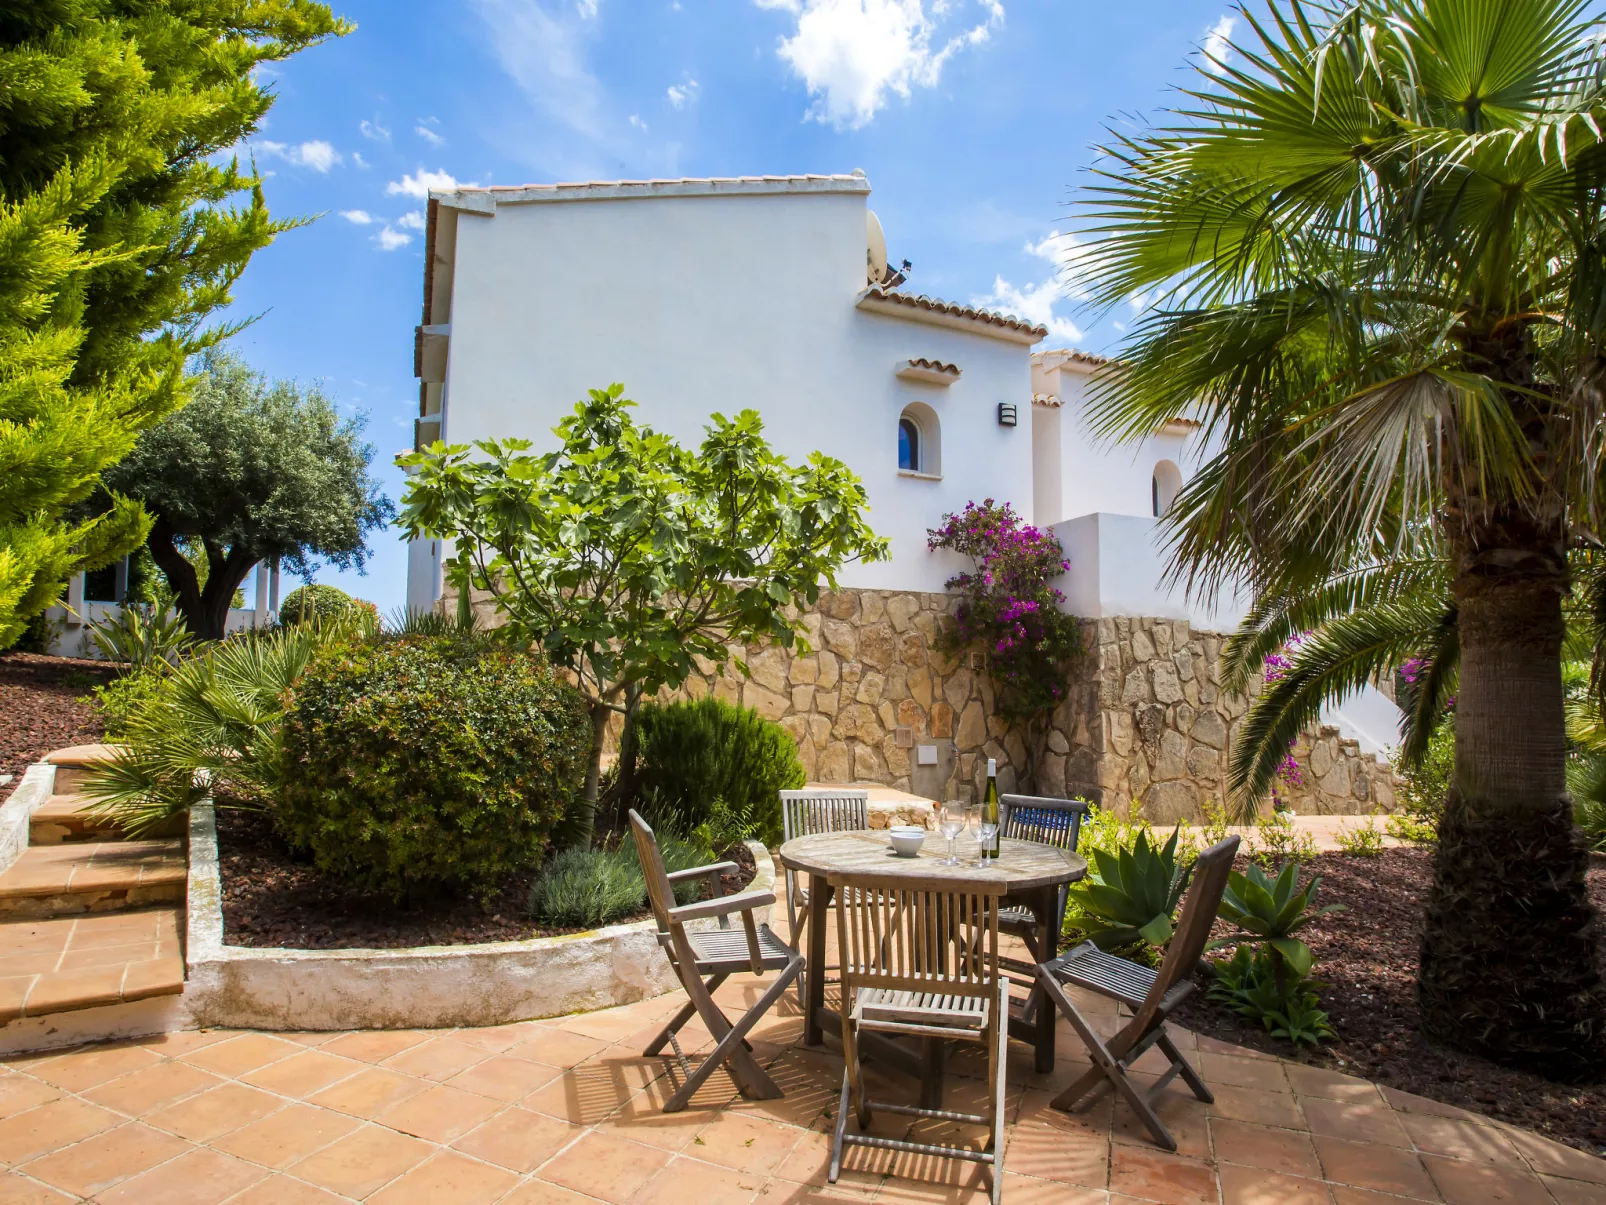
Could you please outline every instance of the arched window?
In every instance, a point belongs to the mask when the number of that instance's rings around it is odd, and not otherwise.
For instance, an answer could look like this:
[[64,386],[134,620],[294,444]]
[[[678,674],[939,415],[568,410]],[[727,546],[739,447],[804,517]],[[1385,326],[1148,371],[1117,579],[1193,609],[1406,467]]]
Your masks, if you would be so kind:
[[898,426],[898,467],[900,471],[935,477],[941,475],[941,452],[940,425],[935,411],[926,403],[915,401],[906,405],[900,415]]
[[1152,514],[1156,517],[1160,517],[1168,511],[1181,487],[1182,481],[1180,470],[1175,463],[1169,460],[1162,460],[1155,465],[1151,481]]
[[921,433],[918,425],[911,417],[905,416],[899,419],[898,440],[898,467],[903,470],[920,471]]

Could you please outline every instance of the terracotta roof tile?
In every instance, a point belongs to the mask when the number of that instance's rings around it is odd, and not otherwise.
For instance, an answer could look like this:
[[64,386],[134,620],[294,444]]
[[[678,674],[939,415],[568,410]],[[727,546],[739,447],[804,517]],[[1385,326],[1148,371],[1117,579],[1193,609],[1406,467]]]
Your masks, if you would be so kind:
[[926,313],[977,322],[1016,334],[1034,336],[1030,341],[1034,342],[1048,334],[1046,326],[1028,322],[1018,317],[945,301],[925,295],[913,294],[882,286],[872,286],[860,294],[859,304],[861,308],[881,308],[892,305]]

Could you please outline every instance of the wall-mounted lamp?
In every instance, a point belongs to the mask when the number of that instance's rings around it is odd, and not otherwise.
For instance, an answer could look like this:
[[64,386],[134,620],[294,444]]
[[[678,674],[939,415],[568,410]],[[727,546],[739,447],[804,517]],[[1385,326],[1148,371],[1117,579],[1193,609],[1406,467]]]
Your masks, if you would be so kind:
[[998,425],[1006,427],[1016,427],[1018,420],[1018,413],[1016,403],[1000,402],[997,407]]

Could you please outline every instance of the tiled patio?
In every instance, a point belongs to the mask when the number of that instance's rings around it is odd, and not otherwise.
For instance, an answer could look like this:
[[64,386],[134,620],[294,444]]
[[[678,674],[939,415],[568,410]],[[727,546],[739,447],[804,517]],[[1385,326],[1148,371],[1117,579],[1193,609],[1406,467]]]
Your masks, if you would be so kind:
[[[836,1187],[825,1184],[830,1122],[841,1066],[831,1053],[803,1049],[795,997],[761,1026],[755,1046],[787,1096],[772,1102],[745,1102],[721,1073],[684,1114],[662,1115],[670,1064],[639,1057],[647,1037],[683,997],[678,994],[611,1010],[482,1030],[295,1034],[203,1031],[8,1061],[0,1073],[0,1204],[100,1201],[110,1205],[303,1205],[360,1200],[386,1205],[580,1205],[584,1202],[720,1205],[806,1201],[968,1202],[985,1200],[986,1171],[973,1165],[856,1149]],[[1051,1093],[1085,1068],[1074,1038],[1062,1031],[1060,1065],[1050,1078],[1032,1075],[1029,1049],[1013,1047],[1005,1197],[1015,1205],[1119,1205],[1126,1202],[1369,1205],[1393,1201],[1606,1204],[1606,1162],[1432,1102],[1178,1034],[1218,1096],[1209,1108],[1173,1090],[1163,1109],[1183,1148],[1177,1156],[1156,1151],[1125,1110],[1106,1099],[1089,1114],[1068,1117],[1048,1107]],[[979,1102],[980,1085],[957,1058],[949,1100]],[[735,1006],[754,989],[750,981],[720,993]]]

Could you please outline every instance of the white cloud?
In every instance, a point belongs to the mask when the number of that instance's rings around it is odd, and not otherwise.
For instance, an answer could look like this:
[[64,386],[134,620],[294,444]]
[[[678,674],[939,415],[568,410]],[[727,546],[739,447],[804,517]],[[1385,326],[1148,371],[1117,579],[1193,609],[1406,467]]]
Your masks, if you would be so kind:
[[990,294],[972,300],[972,304],[984,308],[999,310],[1047,327],[1051,338],[1073,344],[1081,340],[1083,333],[1072,321],[1055,315],[1054,306],[1063,294],[1058,282],[1052,279],[1018,288],[1008,282],[1001,276],[997,276]]
[[1234,15],[1227,14],[1222,16],[1206,32],[1202,48],[1203,54],[1201,65],[1204,70],[1212,74],[1220,74],[1232,58],[1232,50],[1230,40],[1239,19]]
[[294,145],[264,139],[256,144],[265,153],[281,158],[293,165],[310,168],[321,173],[327,173],[332,167],[343,163],[343,157],[329,142],[322,140],[311,140]]
[[586,42],[595,35],[597,23],[589,19],[584,6],[551,11],[542,0],[474,0],[474,6],[489,29],[491,48],[509,77],[544,111],[575,132],[600,141],[605,139],[609,123],[602,114],[602,90],[586,64]]
[[403,214],[396,222],[397,226],[412,230],[423,231],[426,227],[425,215],[423,211],[415,210]]
[[352,156],[353,162],[356,167],[363,169],[367,169],[370,165],[360,152],[353,151]]
[[648,124],[637,114],[631,114],[628,119],[631,126],[645,132],[649,129]]
[[364,226],[374,224],[378,219],[366,211],[358,209],[341,211],[339,215],[354,224]]
[[411,243],[412,239],[411,235],[398,231],[386,224],[375,237],[376,245],[383,251],[394,251]]
[[687,82],[682,85],[672,85],[668,87],[667,94],[669,101],[674,108],[682,109],[688,100],[695,100],[700,89],[700,85],[696,79],[688,77]]
[[577,0],[576,7],[579,14],[583,19],[591,19],[597,17],[599,6],[599,0]]
[[415,124],[415,133],[422,138],[432,147],[439,147],[444,145],[446,140],[434,127],[439,125],[438,119],[432,116],[427,118],[418,118]]
[[986,19],[938,43],[939,25],[953,13],[952,0],[934,0],[929,16],[922,0],[755,0],[759,7],[786,11],[796,16],[796,33],[781,40],[778,54],[804,82],[814,100],[807,116],[840,128],[862,128],[887,102],[889,91],[907,99],[915,86],[935,87],[946,62],[961,49],[987,41],[992,29],[1004,23],[1002,0],[973,0]]
[[364,119],[359,124],[359,130],[364,137],[375,141],[389,142],[391,138],[391,131],[382,125],[377,117],[372,121]]
[[403,195],[422,200],[427,199],[430,191],[435,190],[445,191],[459,187],[459,181],[449,173],[444,171],[430,171],[420,168],[417,173],[404,175],[402,180],[389,182],[386,187],[386,195]]
[[1057,279],[1063,296],[1083,301],[1089,294],[1083,278],[1087,270],[1090,248],[1073,235],[1054,230],[1037,243],[1028,242],[1024,249],[1027,253],[1052,265],[1057,269]]

